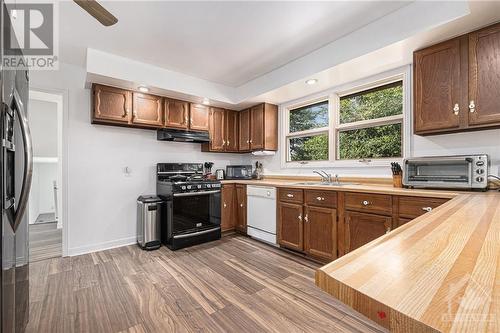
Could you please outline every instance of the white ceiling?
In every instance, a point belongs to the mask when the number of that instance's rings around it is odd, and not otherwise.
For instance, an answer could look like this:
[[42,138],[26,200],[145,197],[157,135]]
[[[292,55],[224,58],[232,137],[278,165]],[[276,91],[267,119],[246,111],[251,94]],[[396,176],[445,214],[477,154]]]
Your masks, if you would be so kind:
[[86,48],[96,49],[231,87],[236,87],[276,69],[372,22],[411,3],[413,1],[367,1],[308,2],[211,2],[129,1],[100,1],[120,21],[112,27],[104,27],[71,1],[60,2],[60,61],[84,65]]

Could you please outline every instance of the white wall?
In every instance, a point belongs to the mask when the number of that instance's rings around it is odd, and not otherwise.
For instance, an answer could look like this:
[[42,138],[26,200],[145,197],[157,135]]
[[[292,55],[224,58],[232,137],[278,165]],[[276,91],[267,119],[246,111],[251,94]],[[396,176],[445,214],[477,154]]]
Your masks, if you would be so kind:
[[55,206],[53,182],[57,180],[57,163],[35,162],[33,165],[32,187],[31,188],[29,202],[29,222],[30,224],[34,223],[40,214],[55,212]]
[[57,128],[58,122],[57,107],[56,103],[30,99],[28,104],[29,112],[29,121],[30,129],[33,140],[33,153],[35,157],[57,157]]
[[[213,161],[215,169],[231,163],[239,164],[243,161],[240,154],[227,154],[201,153],[199,144],[156,141],[156,131],[96,125],[90,124],[90,90],[84,88],[86,74],[84,68],[61,63],[59,71],[31,71],[30,76],[31,86],[35,88],[63,90],[68,91],[68,121],[66,127],[68,150],[68,204],[67,215],[68,249],[70,255],[82,253],[114,246],[134,243],[136,234],[136,198],[142,194],[154,194],[156,190],[155,165],[159,162],[196,162]],[[127,166],[132,170],[130,176],[126,176],[123,171]]]
[[[32,186],[29,199],[29,223],[34,223],[39,214],[55,212],[53,183],[57,178],[57,168],[58,146],[57,138],[58,122],[57,104],[33,99],[30,99],[28,105],[29,113],[28,113],[30,129],[33,143],[33,154],[35,157],[35,162],[33,168],[33,175]],[[46,159],[55,159],[51,162],[36,162],[39,158]]]

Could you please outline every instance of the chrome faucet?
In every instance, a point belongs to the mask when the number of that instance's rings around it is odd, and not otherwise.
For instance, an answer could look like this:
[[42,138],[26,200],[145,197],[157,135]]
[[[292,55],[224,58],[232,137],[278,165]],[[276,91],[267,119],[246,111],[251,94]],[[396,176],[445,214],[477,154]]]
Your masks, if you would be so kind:
[[334,180],[332,180],[332,175],[325,172],[326,171],[320,170],[318,171],[314,170],[313,172],[317,174],[321,177],[321,182],[326,183],[339,183],[339,178],[338,174],[335,174],[334,176]]

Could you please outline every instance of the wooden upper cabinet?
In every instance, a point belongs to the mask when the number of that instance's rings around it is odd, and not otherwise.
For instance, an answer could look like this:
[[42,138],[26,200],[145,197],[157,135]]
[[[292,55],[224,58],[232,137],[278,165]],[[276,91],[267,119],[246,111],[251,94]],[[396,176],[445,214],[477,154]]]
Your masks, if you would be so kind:
[[165,127],[183,129],[188,129],[189,125],[189,103],[184,101],[177,100],[165,98]]
[[414,128],[417,135],[435,134],[500,127],[500,57],[500,23],[418,51],[414,52]]
[[469,106],[469,126],[486,125],[500,125],[500,24],[494,25],[469,34]]
[[296,204],[281,202],[278,205],[279,218],[278,231],[278,241],[281,246],[294,250],[303,251],[304,247],[303,217],[303,208],[302,204]]
[[92,122],[105,122],[121,124],[128,124],[131,116],[132,102],[132,94],[130,91],[113,87],[94,84],[93,87],[93,107]]
[[142,125],[154,127],[163,127],[163,101],[162,97],[141,93],[133,92],[133,109],[132,124]]
[[392,224],[392,218],[373,214],[345,211],[345,238],[344,242],[345,246],[345,253],[352,251],[366,244],[390,231]]
[[250,143],[250,149],[253,150],[260,149],[264,149],[264,130],[265,132],[264,125],[264,104],[261,104],[251,108],[250,115],[250,121],[251,125],[250,126],[251,130]]
[[460,112],[467,112],[466,107],[463,103],[461,89],[464,79],[461,67],[461,47],[460,37],[419,51],[414,53],[414,129],[416,134],[428,134],[447,130],[458,129],[460,125]]
[[250,149],[250,111],[251,110],[248,109],[241,111],[239,113],[239,151],[249,151]]
[[238,129],[239,125],[238,120],[238,112],[230,110],[226,110],[225,113],[225,151],[230,152],[238,152]]
[[209,151],[224,151],[225,147],[225,110],[223,109],[212,107],[210,110],[210,124],[209,129],[210,136]]
[[[278,150],[278,106],[265,103],[252,107],[249,111],[249,121],[250,125],[249,136],[249,150],[255,151],[256,150]],[[239,150],[246,151],[248,147],[244,145],[242,148],[241,145]],[[240,139],[240,143],[246,140],[242,137]]]
[[235,226],[236,215],[235,204],[235,184],[223,184],[221,192],[221,227],[222,231],[232,230]]
[[247,196],[246,185],[236,184],[236,205],[237,205],[236,209],[237,213],[236,226],[236,230],[242,233],[247,233]]
[[304,248],[305,252],[317,258],[330,261],[336,259],[337,255],[337,213],[336,209],[325,208],[321,207],[306,206],[304,220]]
[[190,111],[189,128],[192,130],[205,131],[209,131],[209,107],[201,104],[196,104],[190,103]]

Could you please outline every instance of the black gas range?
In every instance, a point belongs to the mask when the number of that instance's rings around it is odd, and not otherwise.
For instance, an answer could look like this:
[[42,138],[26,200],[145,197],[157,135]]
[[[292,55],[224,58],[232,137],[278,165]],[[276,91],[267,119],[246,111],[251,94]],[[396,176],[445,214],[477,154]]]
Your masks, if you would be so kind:
[[158,163],[157,168],[157,195],[166,201],[164,208],[162,226],[162,242],[168,247],[173,250],[213,240],[220,239],[221,235],[220,223],[221,219],[220,205],[221,205],[220,181],[203,179],[203,163]]

